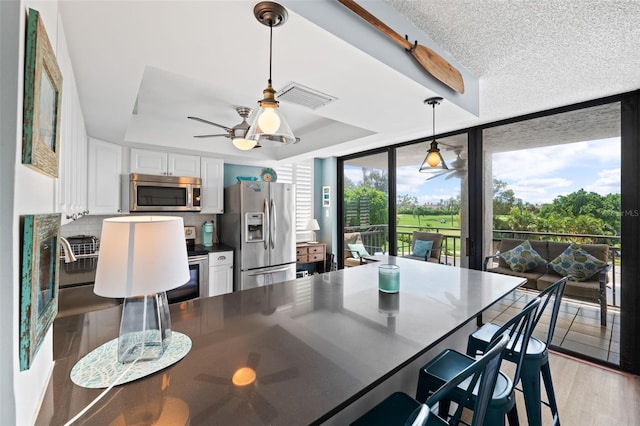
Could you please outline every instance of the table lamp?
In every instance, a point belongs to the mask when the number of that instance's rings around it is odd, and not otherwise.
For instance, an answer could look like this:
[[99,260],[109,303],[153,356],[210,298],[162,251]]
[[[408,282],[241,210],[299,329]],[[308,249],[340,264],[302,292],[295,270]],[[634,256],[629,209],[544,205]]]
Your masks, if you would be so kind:
[[117,349],[118,361],[122,363],[160,358],[171,341],[171,323],[166,291],[180,286],[188,282],[190,277],[186,247],[184,237],[184,225],[182,217],[164,216],[128,216],[105,219],[103,223],[100,248],[96,273],[94,291],[98,295],[106,297],[124,298]]
[[[319,224],[317,220],[314,218],[308,220],[306,227],[307,230],[311,231],[315,231],[320,230]],[[316,232],[312,232],[313,234],[313,241],[311,242],[317,242],[316,236]]]

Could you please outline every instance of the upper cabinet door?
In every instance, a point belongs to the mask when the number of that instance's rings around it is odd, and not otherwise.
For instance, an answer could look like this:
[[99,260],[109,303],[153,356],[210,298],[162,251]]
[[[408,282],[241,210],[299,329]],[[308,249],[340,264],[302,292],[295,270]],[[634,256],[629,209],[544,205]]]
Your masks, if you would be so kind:
[[201,157],[202,198],[202,208],[201,213],[209,213],[218,214],[223,213],[224,164],[223,160],[215,158]]
[[121,213],[121,184],[122,162],[122,147],[117,145],[93,139],[89,139],[88,162],[88,210],[93,214],[114,214]]
[[198,156],[180,154],[168,153],[168,175],[174,176],[195,177],[201,177],[201,170],[200,157]]
[[164,175],[194,177],[200,177],[200,157],[191,155],[179,154],[147,150],[132,148],[130,154],[130,173],[135,173],[157,175]]
[[132,148],[130,152],[130,172],[133,173],[160,175],[167,175],[167,153],[157,151],[143,150]]

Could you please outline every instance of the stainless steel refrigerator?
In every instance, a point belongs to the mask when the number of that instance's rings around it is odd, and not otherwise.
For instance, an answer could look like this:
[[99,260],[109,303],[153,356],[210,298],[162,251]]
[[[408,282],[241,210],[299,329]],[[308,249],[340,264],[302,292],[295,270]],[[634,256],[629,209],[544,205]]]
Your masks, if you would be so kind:
[[234,291],[242,290],[294,279],[296,270],[295,229],[296,223],[295,200],[295,186],[290,184],[256,181],[241,181],[225,189],[224,213],[220,218],[220,232],[221,242],[232,247],[236,250],[234,270]]

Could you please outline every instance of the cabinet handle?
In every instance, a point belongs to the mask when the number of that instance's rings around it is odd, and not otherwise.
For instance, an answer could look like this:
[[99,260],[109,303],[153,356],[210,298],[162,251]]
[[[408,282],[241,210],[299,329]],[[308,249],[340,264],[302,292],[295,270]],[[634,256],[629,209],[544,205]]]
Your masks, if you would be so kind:
[[117,209],[118,214],[119,213],[122,213],[122,209]]
[[226,256],[220,256],[219,255],[218,260],[225,260],[226,258]]

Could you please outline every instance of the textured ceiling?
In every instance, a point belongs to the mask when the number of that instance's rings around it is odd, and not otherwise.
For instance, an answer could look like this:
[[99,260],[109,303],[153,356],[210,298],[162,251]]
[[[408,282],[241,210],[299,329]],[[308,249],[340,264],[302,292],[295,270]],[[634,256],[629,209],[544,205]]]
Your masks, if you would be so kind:
[[640,1],[566,0],[536,1],[458,0],[445,1],[423,0],[416,1],[384,0],[426,33],[440,46],[480,78],[480,116],[495,118],[512,116],[514,112],[520,114],[601,97],[605,87],[608,94],[625,92],[639,88],[640,50]]

